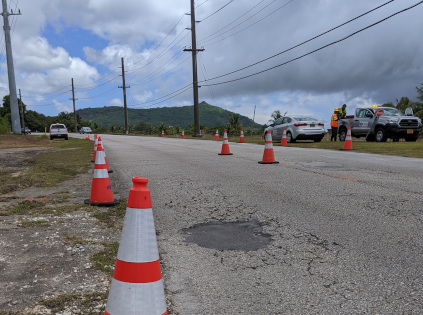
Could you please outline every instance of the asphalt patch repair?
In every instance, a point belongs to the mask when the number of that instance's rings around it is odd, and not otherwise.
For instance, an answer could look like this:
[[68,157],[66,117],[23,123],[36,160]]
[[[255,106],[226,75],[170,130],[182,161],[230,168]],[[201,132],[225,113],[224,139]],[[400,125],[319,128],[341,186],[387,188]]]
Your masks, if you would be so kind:
[[193,226],[182,230],[185,235],[186,242],[193,243],[203,247],[220,250],[230,250],[255,251],[265,247],[271,242],[271,235],[262,232],[262,227],[264,224],[252,219],[251,221],[221,222],[217,221],[199,224]]

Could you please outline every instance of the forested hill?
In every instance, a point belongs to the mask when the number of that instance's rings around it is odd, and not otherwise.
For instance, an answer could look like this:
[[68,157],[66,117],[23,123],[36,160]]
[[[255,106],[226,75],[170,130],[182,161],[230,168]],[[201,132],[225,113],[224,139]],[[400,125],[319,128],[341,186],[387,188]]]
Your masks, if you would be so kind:
[[[157,125],[163,122],[167,125],[175,126],[178,125],[182,128],[186,128],[194,123],[194,117],[193,106],[155,108],[147,109],[134,109],[128,108],[128,124],[135,125],[141,121]],[[93,123],[97,123],[104,128],[114,124],[124,126],[124,112],[123,107],[113,106],[114,107],[92,108],[88,108],[77,110],[77,114],[84,120]],[[203,102],[199,104],[200,120],[200,124],[208,127],[223,126],[227,124],[233,112]],[[253,125],[253,121],[247,117],[239,115],[239,120],[244,128],[259,128],[262,126],[258,124]]]

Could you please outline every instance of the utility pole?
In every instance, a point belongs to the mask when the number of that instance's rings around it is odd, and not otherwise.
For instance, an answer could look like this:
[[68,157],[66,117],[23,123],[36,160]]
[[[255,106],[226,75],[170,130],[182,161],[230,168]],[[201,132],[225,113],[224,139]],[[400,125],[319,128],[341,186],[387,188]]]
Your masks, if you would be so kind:
[[20,9],[17,14],[12,13],[8,13],[7,8],[7,0],[2,0],[3,11],[2,14],[4,21],[5,42],[6,48],[6,53],[8,72],[9,89],[10,107],[11,112],[12,132],[16,134],[21,134],[21,125],[19,119],[19,111],[17,99],[16,86],[14,70],[12,50],[11,44],[10,29],[8,17],[10,15],[20,15]]
[[194,0],[191,0],[191,25],[192,45],[191,49],[184,49],[184,51],[192,51],[192,57],[193,79],[193,85],[194,107],[194,132],[193,137],[201,137],[200,128],[199,110],[198,97],[198,89],[197,66],[197,51],[204,51],[204,49],[196,49],[196,36],[195,25],[196,27],[195,15]]
[[71,78],[72,88],[72,96],[71,100],[73,101],[73,105],[74,119],[74,124],[75,134],[78,130],[77,129],[77,119],[75,105],[75,100],[78,100],[75,98],[74,89],[74,83],[73,78]]
[[25,131],[24,114],[24,110],[21,96],[21,91],[19,88],[19,104],[20,114],[21,122],[21,126],[24,131],[24,134],[26,134]]
[[124,59],[122,56],[121,60],[122,68],[122,78],[123,84],[122,86],[118,86],[118,88],[122,88],[123,90],[124,108],[125,127],[126,136],[129,132],[128,123],[128,116],[127,109],[126,92],[126,88],[130,88],[130,86],[126,87],[125,82],[125,78],[124,63]]

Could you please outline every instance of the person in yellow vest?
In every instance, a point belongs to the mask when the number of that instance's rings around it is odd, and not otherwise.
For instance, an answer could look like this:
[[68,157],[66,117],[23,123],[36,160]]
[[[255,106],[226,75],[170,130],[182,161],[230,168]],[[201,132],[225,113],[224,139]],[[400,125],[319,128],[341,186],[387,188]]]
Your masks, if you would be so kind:
[[338,108],[339,115],[340,119],[342,119],[346,117],[347,110],[346,109],[347,105],[345,104],[343,104],[342,107]]
[[330,140],[331,142],[333,138],[336,143],[337,132],[338,130],[339,110],[340,109],[336,108],[335,107],[334,112],[331,117],[331,138]]

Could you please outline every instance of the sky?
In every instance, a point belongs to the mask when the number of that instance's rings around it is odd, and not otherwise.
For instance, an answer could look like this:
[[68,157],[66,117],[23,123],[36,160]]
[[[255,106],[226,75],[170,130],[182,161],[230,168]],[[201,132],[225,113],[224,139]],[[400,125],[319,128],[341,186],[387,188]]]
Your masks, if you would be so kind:
[[[195,5],[196,35],[197,54],[197,67],[199,86],[199,100],[248,117],[261,124],[267,123],[276,109],[282,113],[311,115],[325,122],[327,129],[334,108],[346,103],[349,114],[357,107],[398,101],[403,95],[417,101],[417,89],[423,81],[423,2],[418,0],[374,1],[362,0],[196,0]],[[16,87],[28,109],[49,116],[55,116],[62,112],[73,112],[71,80],[74,80],[76,109],[110,106],[123,106],[122,57],[124,62],[127,107],[136,109],[193,105],[192,53],[184,50],[192,48],[191,33],[190,0],[7,0],[9,14],[20,11],[21,15],[9,15]],[[3,31],[0,37],[0,96],[9,95],[9,88]]]

